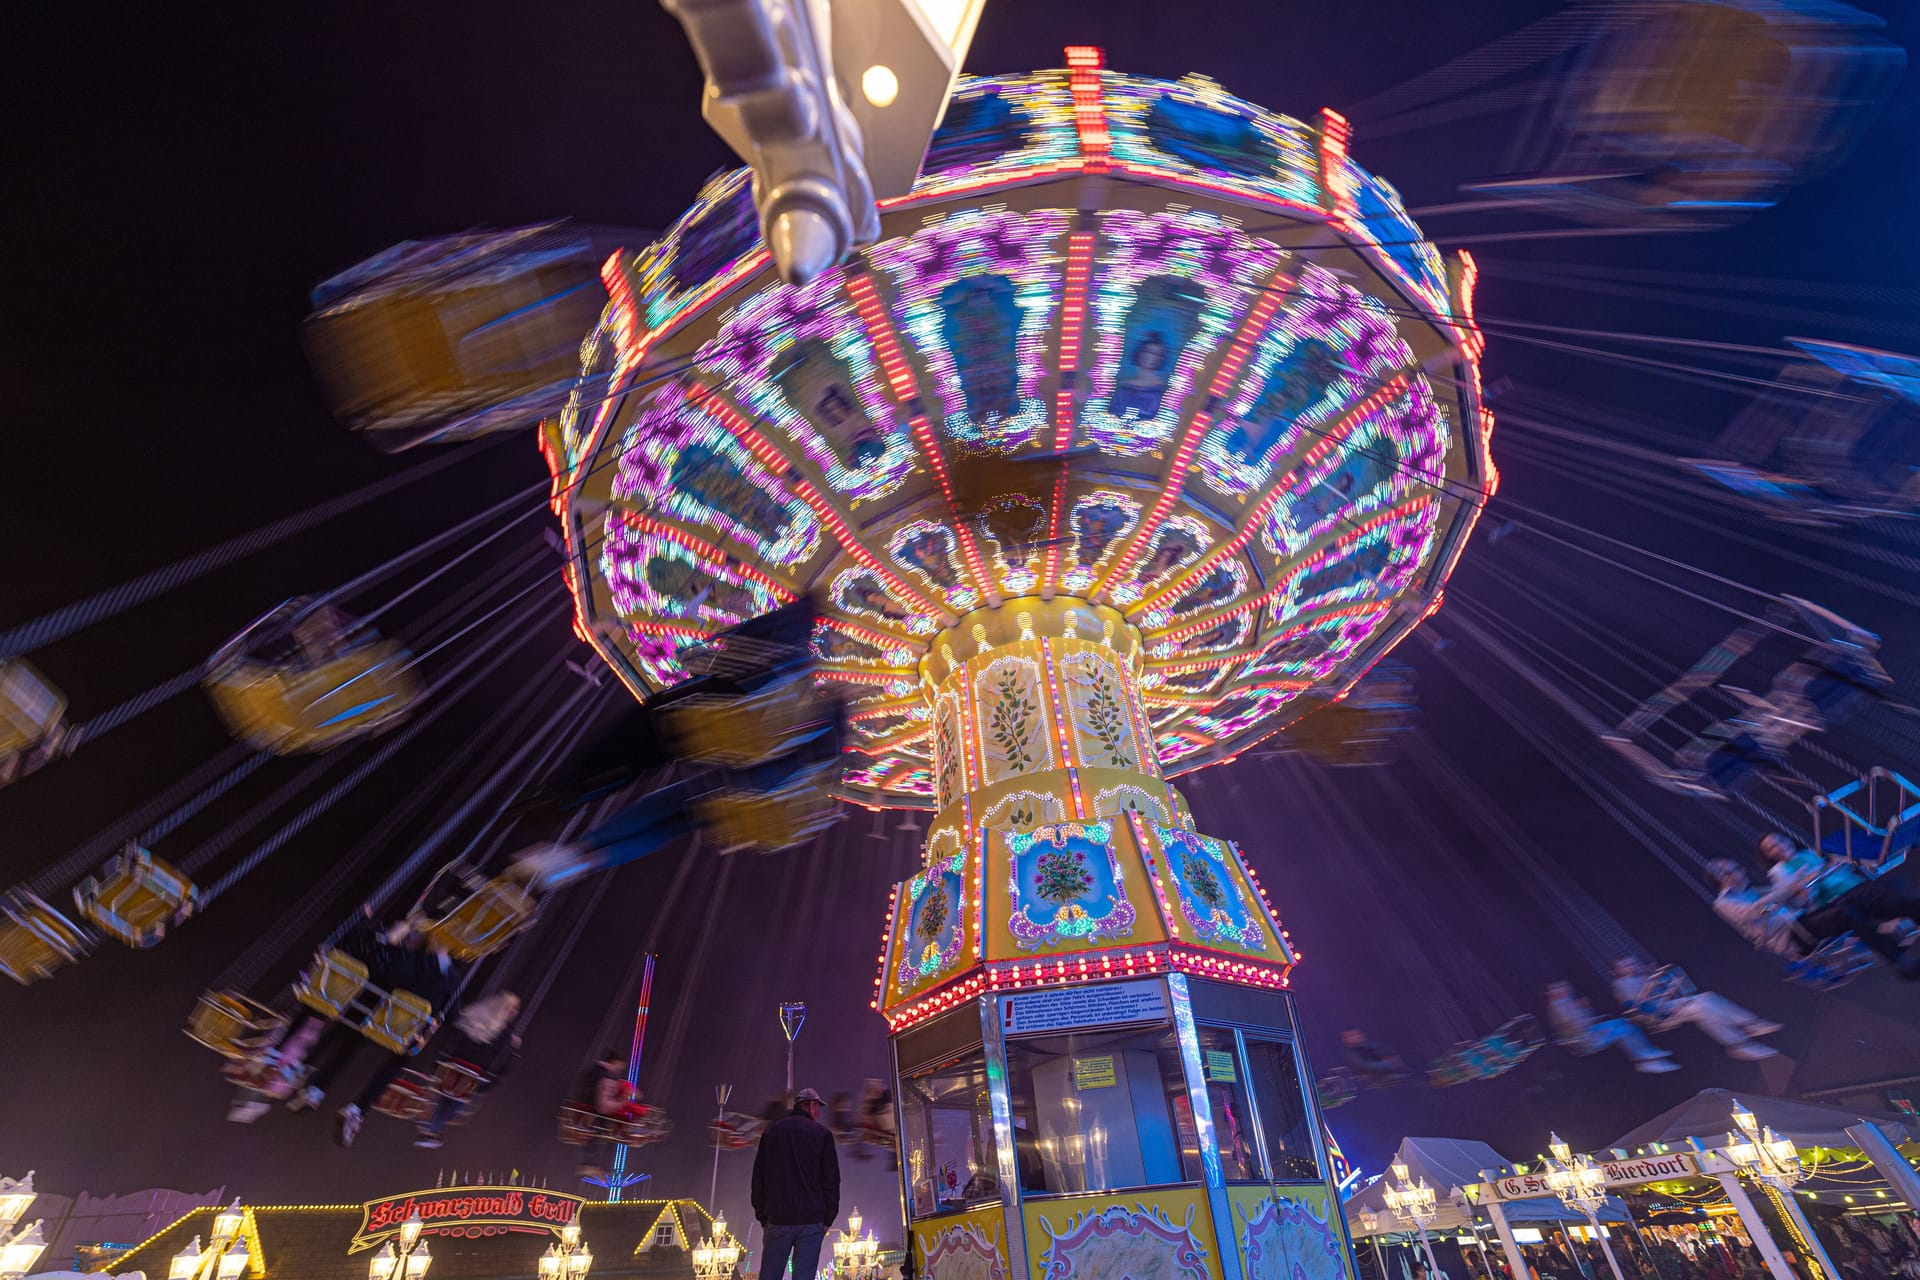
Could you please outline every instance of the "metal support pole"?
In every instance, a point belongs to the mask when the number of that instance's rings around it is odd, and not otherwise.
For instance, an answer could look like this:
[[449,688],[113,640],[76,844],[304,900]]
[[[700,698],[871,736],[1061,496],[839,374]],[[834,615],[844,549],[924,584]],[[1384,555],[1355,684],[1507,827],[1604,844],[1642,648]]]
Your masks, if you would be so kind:
[[1846,1129],[1848,1136],[1853,1139],[1891,1188],[1895,1197],[1905,1201],[1911,1212],[1920,1213],[1920,1177],[1901,1155],[1877,1124],[1862,1120]]
[[1438,1277],[1441,1273],[1440,1268],[1431,1248],[1431,1244],[1425,1228],[1423,1224],[1417,1224],[1421,1246],[1427,1260],[1431,1275]]
[[1530,1273],[1526,1261],[1512,1232],[1504,1211],[1504,1207],[1500,1202],[1486,1198],[1483,1191],[1483,1203],[1502,1246],[1502,1250],[1512,1274],[1513,1280],[1526,1280]]
[[[651,990],[655,967],[655,955],[647,954],[645,963],[628,1066],[627,1081],[630,1096],[637,1096],[637,1084],[650,1005]],[[623,1185],[629,1149],[625,1143],[616,1145],[607,1188],[607,1202],[618,1202],[622,1199]]]
[[1731,1202],[1748,1234],[1758,1249],[1771,1276],[1776,1280],[1798,1280],[1785,1260],[1758,1212],[1735,1173],[1721,1172],[1714,1175]]
[[1595,1237],[1598,1241],[1615,1280],[1625,1280],[1622,1270],[1612,1250],[1607,1235],[1603,1234],[1596,1214],[1589,1214],[1589,1223]]
[[1769,1186],[1768,1191],[1777,1208],[1804,1240],[1807,1250],[1813,1255],[1811,1260],[1824,1274],[1825,1280],[1841,1280],[1841,1274],[1834,1264],[1790,1191],[1782,1191]]
[[[714,1151],[708,1208],[709,1214],[717,1216],[717,1177],[720,1154],[720,1147],[717,1140],[714,1144]],[[723,1123],[725,1119],[726,1108],[732,1089],[732,1085],[723,1083],[717,1086],[715,1091],[718,1105],[716,1120]]]

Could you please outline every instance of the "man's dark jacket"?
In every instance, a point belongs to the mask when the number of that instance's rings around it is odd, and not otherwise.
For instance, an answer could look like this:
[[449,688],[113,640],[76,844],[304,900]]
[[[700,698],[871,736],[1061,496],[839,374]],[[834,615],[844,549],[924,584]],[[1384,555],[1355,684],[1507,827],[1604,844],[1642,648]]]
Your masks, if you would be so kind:
[[835,1141],[830,1131],[809,1116],[796,1112],[771,1125],[761,1137],[752,1174],[751,1200],[756,1219],[764,1224],[777,1226],[830,1225],[839,1217],[840,1177]]

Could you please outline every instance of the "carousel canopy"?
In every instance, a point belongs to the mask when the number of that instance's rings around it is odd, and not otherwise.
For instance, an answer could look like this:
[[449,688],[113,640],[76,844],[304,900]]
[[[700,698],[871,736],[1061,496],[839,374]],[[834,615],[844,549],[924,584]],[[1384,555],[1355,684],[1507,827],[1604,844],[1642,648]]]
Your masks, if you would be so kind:
[[1096,50],[1071,49],[1068,69],[961,81],[910,194],[882,203],[882,239],[801,288],[781,283],[760,240],[747,171],[718,176],[660,241],[610,258],[601,271],[613,302],[583,348],[582,393],[543,432],[583,635],[638,696],[686,678],[696,649],[715,631],[810,591],[822,600],[816,652],[855,707],[843,794],[873,805],[934,807],[934,718],[927,664],[971,655],[974,619],[1044,601],[1086,602],[1079,629],[1106,630],[1137,678],[1157,763],[1170,776],[1221,761],[1339,695],[1431,610],[1494,483],[1479,392],[1470,260],[1443,262],[1387,184],[1349,159],[1347,122],[1330,112],[1310,124],[1240,101],[1203,76],[1163,82],[1103,70]]
[[1801,1145],[1847,1148],[1857,1144],[1844,1131],[1863,1120],[1873,1121],[1896,1144],[1912,1136],[1906,1124],[1896,1116],[1803,1101],[1716,1089],[1705,1090],[1621,1136],[1611,1146],[1631,1151],[1654,1143],[1683,1144],[1694,1138],[1711,1145],[1722,1144],[1733,1126],[1732,1113],[1737,1102],[1750,1110],[1761,1124]]

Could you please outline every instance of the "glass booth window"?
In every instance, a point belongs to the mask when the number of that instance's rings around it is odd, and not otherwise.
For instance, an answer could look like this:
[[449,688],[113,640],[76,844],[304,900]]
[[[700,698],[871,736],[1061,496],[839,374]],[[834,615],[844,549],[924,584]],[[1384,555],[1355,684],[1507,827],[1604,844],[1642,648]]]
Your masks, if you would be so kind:
[[983,1050],[976,1048],[955,1062],[907,1076],[901,1082],[902,1153],[909,1176],[909,1212],[916,1219],[998,1200],[997,1164]]
[[1247,1072],[1269,1155],[1275,1167],[1273,1177],[1275,1182],[1320,1180],[1321,1174],[1294,1048],[1289,1042],[1247,1038]]
[[1267,1178],[1260,1160],[1252,1113],[1247,1103],[1247,1082],[1232,1030],[1202,1027],[1198,1029],[1201,1065],[1225,1180],[1263,1182]]
[[1028,1193],[1068,1193],[1202,1181],[1199,1146],[1175,1035],[1170,1026],[1126,1031],[1104,1031],[1011,1040],[1006,1045],[1013,1128],[1021,1186]]

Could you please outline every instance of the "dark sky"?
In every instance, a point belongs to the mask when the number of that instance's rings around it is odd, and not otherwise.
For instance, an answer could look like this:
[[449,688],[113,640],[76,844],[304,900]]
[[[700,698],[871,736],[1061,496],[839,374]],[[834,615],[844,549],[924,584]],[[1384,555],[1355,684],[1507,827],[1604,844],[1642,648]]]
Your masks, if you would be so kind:
[[[8,179],[0,321],[0,484],[12,552],[0,577],[0,623],[14,623],[419,460],[381,456],[329,420],[297,341],[311,285],[399,239],[562,216],[635,229],[665,225],[728,154],[697,117],[698,78],[677,27],[654,4],[624,3],[203,7],[17,3],[0,8],[0,159]],[[658,929],[660,969],[645,1083],[679,1121],[675,1137],[637,1160],[665,1192],[705,1196],[713,1083],[731,1081],[750,1110],[779,1086],[778,1000],[807,1000],[801,1078],[831,1093],[883,1071],[884,1028],[866,1007],[888,885],[916,865],[908,839],[861,816],[801,855],[699,864],[673,897],[679,854],[621,872],[534,1026],[525,1061],[442,1153],[414,1153],[401,1126],[375,1119],[351,1154],[330,1146],[321,1119],[277,1114],[248,1130],[224,1124],[215,1062],[177,1031],[198,989],[287,909],[500,700],[539,675],[567,640],[565,611],[553,607],[520,662],[211,912],[149,954],[110,947],[55,981],[0,994],[0,1174],[36,1167],[48,1191],[227,1186],[254,1201],[349,1201],[432,1182],[440,1167],[570,1176],[571,1154],[552,1139],[552,1110],[584,1060],[633,950]],[[1326,1063],[1339,1028],[1359,1024],[1424,1060],[1452,1033],[1528,1006],[1541,983],[1563,971],[1595,988],[1591,966],[1464,800],[1419,773],[1321,772],[1247,758],[1191,789],[1202,829],[1242,839],[1307,957],[1297,981],[1311,1048]],[[1847,166],[1742,227],[1716,234],[1484,246],[1480,312],[1492,317],[1755,342],[1911,321],[1867,291],[1920,285],[1910,212],[1920,200],[1920,102],[1910,78]],[[1576,901],[1592,900],[1658,954],[1789,1024],[1780,1045],[1802,1058],[1816,1037],[1880,1070],[1915,1026],[1911,996],[1880,977],[1820,999],[1786,985],[1456,678],[1454,667],[1502,685],[1543,725],[1551,708],[1510,673],[1459,640],[1440,654],[1408,644],[1422,677],[1423,735],[1512,817]],[[967,65],[983,72],[1057,65],[1063,43],[1100,43],[1117,69],[1167,77],[1202,70],[1244,97],[1299,116],[1365,99],[1557,8],[1549,2],[1325,1],[994,0]],[[37,659],[86,716],[190,665],[278,599],[334,584],[543,475],[530,439],[510,441],[377,505],[45,651]],[[1369,1097],[1333,1117],[1345,1143],[1373,1167],[1405,1131],[1479,1137],[1524,1154],[1551,1128],[1596,1145],[1700,1087],[1761,1088],[1761,1074],[1682,1032],[1671,1039],[1688,1070],[1656,1081],[1550,1052],[1503,1082]],[[0,796],[0,879],[28,875],[221,748],[224,735],[201,699],[190,694]],[[1456,594],[1535,626],[1487,565],[1574,598],[1680,667],[1720,636],[1723,619],[1524,533],[1471,548]],[[1505,495],[1773,590],[1805,590],[1911,641],[1914,614],[1886,597],[1509,461]],[[1495,340],[1487,375],[1553,389],[1601,415],[1652,415],[1708,438],[1736,404],[1728,396]],[[1420,205],[1455,200],[1460,182],[1501,170],[1514,117],[1490,117],[1370,141],[1360,115],[1354,153]],[[1759,291],[1737,312],[1681,305],[1668,293],[1554,291],[1530,282],[1529,269],[1566,264],[1824,283],[1827,292]],[[1733,827],[1642,787],[1637,797],[1693,839],[1738,848]],[[287,763],[160,849],[191,849],[299,766]],[[898,1210],[893,1179],[872,1163],[857,1167],[848,1197],[884,1223]],[[722,1204],[744,1219],[745,1155],[722,1160]],[[1879,0],[1903,46],[1920,40],[1920,14]],[[1458,216],[1432,225],[1439,239],[1485,229]],[[501,545],[517,556],[536,539],[533,521]],[[289,939],[282,976],[312,939]]]

